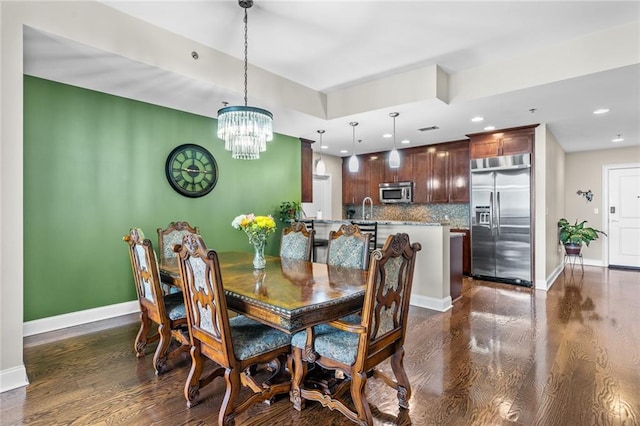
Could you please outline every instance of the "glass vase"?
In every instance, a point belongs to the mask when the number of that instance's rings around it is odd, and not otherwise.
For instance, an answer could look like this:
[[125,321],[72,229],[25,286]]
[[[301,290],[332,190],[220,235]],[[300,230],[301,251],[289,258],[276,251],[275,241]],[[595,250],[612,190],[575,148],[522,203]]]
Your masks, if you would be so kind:
[[266,265],[266,260],[264,254],[265,245],[266,241],[262,239],[258,238],[252,241],[254,248],[254,254],[253,263],[254,269],[265,269]]

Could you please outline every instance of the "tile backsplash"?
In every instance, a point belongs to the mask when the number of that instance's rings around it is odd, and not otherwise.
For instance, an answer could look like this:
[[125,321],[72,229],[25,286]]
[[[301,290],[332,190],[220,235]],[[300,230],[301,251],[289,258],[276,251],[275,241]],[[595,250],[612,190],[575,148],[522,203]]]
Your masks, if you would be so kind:
[[[434,223],[443,223],[448,222],[452,228],[457,228],[464,229],[469,228],[469,204],[390,204],[386,205],[373,205],[373,217],[367,219],[378,220],[411,221]],[[348,219],[349,209],[354,211],[352,218],[356,220],[362,220],[362,206],[351,205],[343,207],[343,219]],[[368,215],[369,212],[369,205],[365,210]]]

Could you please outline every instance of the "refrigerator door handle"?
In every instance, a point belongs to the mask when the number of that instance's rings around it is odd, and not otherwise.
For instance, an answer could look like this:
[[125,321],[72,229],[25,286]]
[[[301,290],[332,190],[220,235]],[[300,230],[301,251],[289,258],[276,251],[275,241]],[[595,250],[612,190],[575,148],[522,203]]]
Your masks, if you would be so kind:
[[489,195],[489,207],[490,211],[489,212],[489,227],[492,237],[494,234],[494,211],[495,213],[494,206],[494,194],[492,190]]
[[501,227],[500,220],[501,216],[500,197],[500,192],[496,192],[496,213],[497,211],[496,218],[497,224],[496,228],[496,232],[499,237],[500,234],[500,225]]

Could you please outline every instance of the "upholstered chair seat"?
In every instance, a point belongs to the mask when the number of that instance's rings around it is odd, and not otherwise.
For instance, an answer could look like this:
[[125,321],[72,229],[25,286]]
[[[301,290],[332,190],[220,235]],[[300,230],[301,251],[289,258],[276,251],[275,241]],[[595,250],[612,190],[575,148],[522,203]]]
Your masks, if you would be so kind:
[[273,328],[262,324],[245,316],[241,315],[231,318],[229,321],[234,353],[239,360],[245,360],[260,354],[290,346],[291,336]]

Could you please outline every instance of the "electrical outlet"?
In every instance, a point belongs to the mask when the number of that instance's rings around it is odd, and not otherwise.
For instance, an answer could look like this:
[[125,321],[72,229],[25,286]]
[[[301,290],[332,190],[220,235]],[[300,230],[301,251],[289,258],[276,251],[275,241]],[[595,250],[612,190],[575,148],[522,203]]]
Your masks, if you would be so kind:
[[599,209],[598,208],[594,208],[594,214],[599,214]]

